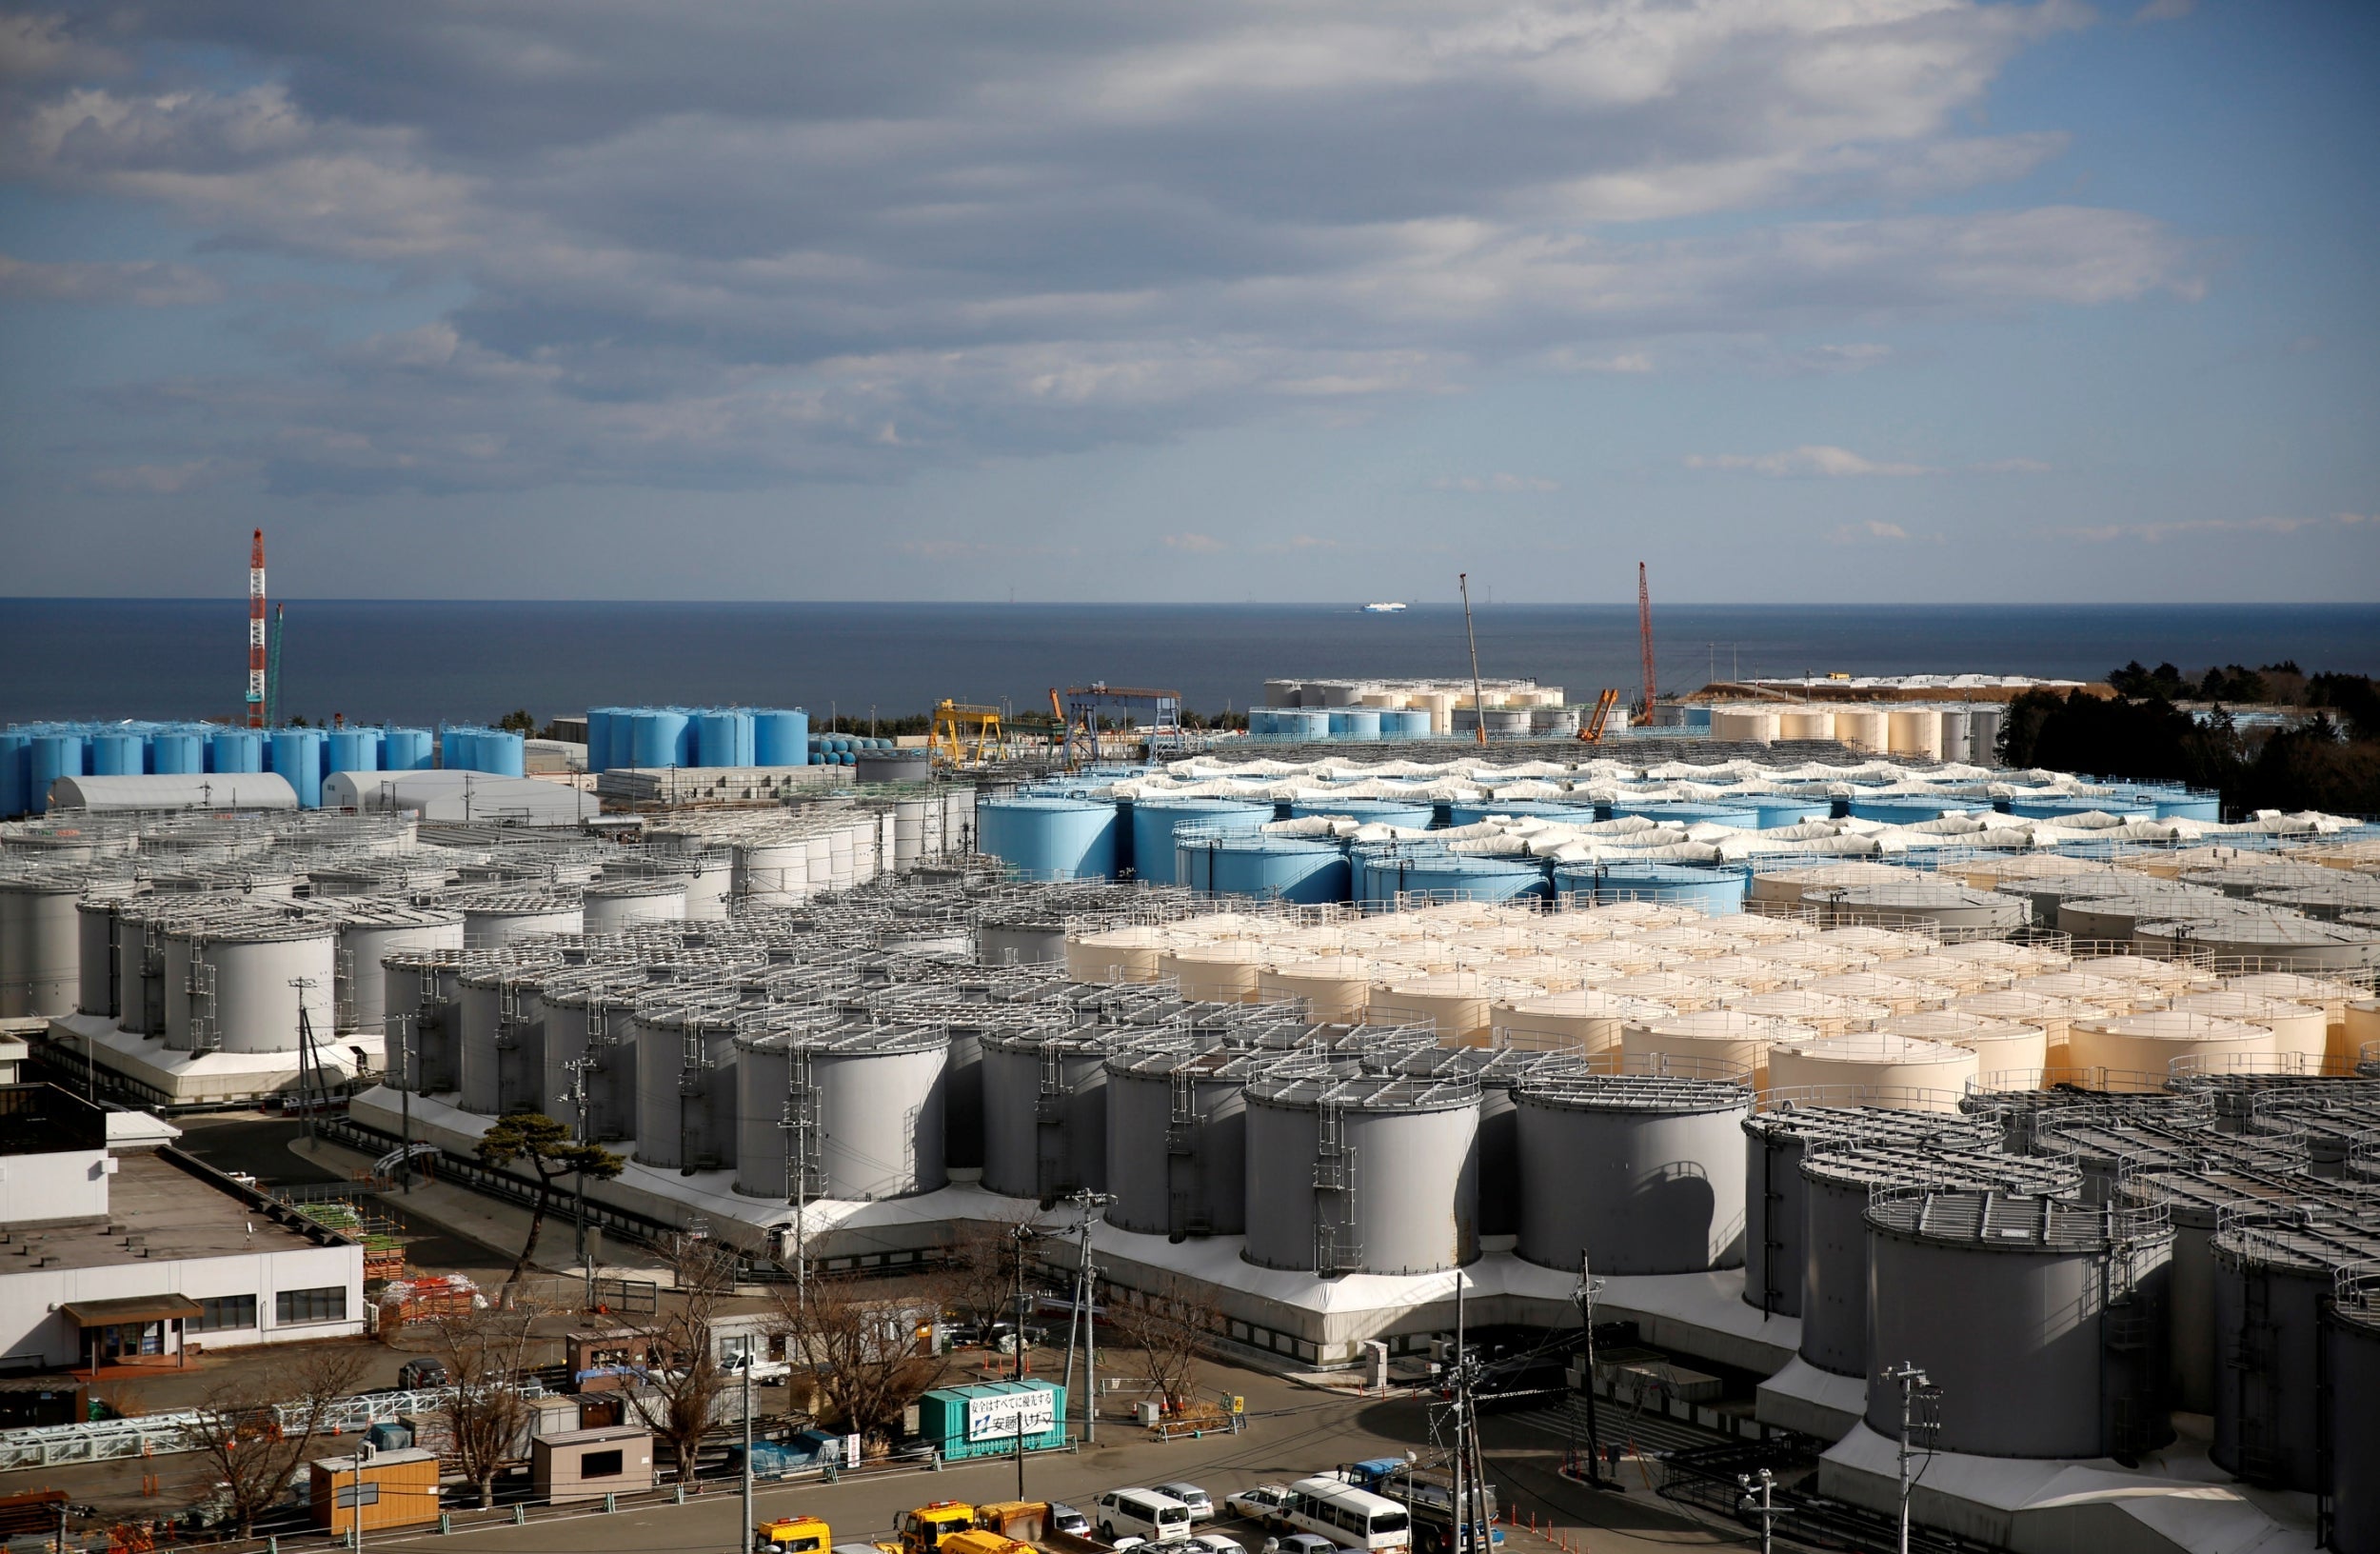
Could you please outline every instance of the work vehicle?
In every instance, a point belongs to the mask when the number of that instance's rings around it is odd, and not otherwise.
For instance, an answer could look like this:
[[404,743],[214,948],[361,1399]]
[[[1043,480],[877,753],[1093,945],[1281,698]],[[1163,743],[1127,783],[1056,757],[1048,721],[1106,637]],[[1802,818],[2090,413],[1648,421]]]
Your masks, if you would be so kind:
[[903,1514],[899,1524],[899,1544],[905,1554],[938,1554],[946,1541],[955,1534],[976,1530],[975,1508],[971,1504],[951,1501],[938,1501],[917,1507]]
[[824,1554],[834,1546],[830,1529],[823,1520],[809,1516],[794,1516],[759,1523],[753,1529],[752,1548],[755,1554]]
[[1299,1480],[1290,1485],[1292,1497],[1279,1517],[1293,1528],[1320,1536],[1349,1549],[1379,1551],[1408,1549],[1412,1543],[1412,1519],[1405,1505],[1381,1495],[1352,1485],[1335,1474]]
[[1190,1542],[1194,1548],[1204,1550],[1206,1554],[1246,1554],[1245,1546],[1235,1539],[1220,1533],[1207,1532],[1194,1535]]
[[1113,1544],[1120,1535],[1136,1535],[1154,1543],[1178,1543],[1189,1540],[1192,1521],[1189,1508],[1182,1501],[1149,1488],[1137,1486],[1110,1491],[1098,1499],[1095,1510],[1101,1541]]
[[[1401,1504],[1411,1515],[1414,1546],[1423,1554],[1449,1554],[1454,1543],[1454,1490],[1450,1474],[1443,1468],[1422,1466],[1398,1456],[1342,1464],[1330,1476]],[[1503,1529],[1496,1525],[1497,1503],[1494,1484],[1465,1486],[1475,1498],[1475,1511],[1487,1524],[1483,1534],[1477,1527],[1467,1543],[1487,1549],[1503,1544]]]
[[1196,1484],[1184,1482],[1162,1483],[1154,1486],[1158,1493],[1173,1497],[1189,1506],[1193,1523],[1214,1519],[1215,1510],[1211,1498],[1205,1489]]
[[1060,1533],[1086,1539],[1091,1536],[1092,1530],[1089,1521],[1079,1509],[1062,1503],[1050,1503],[1045,1523],[1047,1533]]
[[419,1357],[406,1361],[398,1369],[397,1386],[407,1389],[419,1389],[447,1385],[449,1379],[448,1369],[441,1360],[429,1357]]
[[1044,1536],[1050,1506],[1046,1502],[1023,1501],[1008,1501],[976,1504],[974,1524],[978,1530],[997,1534],[1011,1541],[1030,1543]]
[[951,1535],[942,1544],[943,1554],[1040,1554],[1031,1544],[988,1530],[976,1529]]
[[1269,1530],[1280,1530],[1287,1524],[1280,1520],[1292,1492],[1284,1485],[1265,1484],[1231,1493],[1226,1498],[1226,1508],[1233,1514],[1256,1522]]

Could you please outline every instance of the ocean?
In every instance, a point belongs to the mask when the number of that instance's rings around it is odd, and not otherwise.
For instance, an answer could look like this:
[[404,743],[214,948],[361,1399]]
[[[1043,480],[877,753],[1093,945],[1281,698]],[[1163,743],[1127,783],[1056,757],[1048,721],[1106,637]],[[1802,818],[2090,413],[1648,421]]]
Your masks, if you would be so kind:
[[[1259,704],[1266,678],[1467,675],[1462,611],[1443,605],[1369,615],[1357,605],[783,604],[288,600],[282,705],[309,721],[482,722],[523,707],[542,721],[605,704],[794,705],[818,716],[922,713],[942,698],[1045,710],[1049,687],[1092,682],[1178,689],[1201,713]],[[2380,674],[2380,605],[2091,607],[1842,605],[1656,606],[1656,679],[1665,691],[1692,690],[1713,676],[1988,672],[2094,679],[2132,659],[2189,667],[2292,659],[2305,669]],[[195,600],[0,599],[0,720],[227,717],[238,711],[246,678],[245,599]],[[1640,679],[1636,613],[1631,608],[1498,605],[1476,610],[1479,673],[1562,685],[1579,701],[1609,686],[1633,696]]]

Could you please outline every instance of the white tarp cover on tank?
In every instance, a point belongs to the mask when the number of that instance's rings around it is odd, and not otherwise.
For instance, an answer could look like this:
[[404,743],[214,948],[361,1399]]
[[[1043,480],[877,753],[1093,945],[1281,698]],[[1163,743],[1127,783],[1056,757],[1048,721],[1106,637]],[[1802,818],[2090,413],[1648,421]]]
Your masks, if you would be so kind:
[[76,776],[56,778],[50,788],[49,807],[92,810],[235,809],[253,810],[298,809],[298,797],[285,777],[271,773],[196,773],[188,774]]
[[410,811],[426,821],[484,821],[545,826],[573,826],[601,812],[598,796],[560,783],[460,770],[437,769],[407,772],[354,771],[334,773],[323,780],[324,807]]

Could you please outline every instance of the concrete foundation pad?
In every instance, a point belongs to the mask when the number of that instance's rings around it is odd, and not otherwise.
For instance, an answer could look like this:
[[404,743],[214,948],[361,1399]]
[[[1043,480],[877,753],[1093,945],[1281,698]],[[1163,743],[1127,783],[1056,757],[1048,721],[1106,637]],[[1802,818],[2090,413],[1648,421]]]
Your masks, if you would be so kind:
[[1757,1388],[1755,1414],[1760,1423],[1827,1441],[1838,1441],[1861,1424],[1866,1409],[1867,1387],[1864,1378],[1843,1376],[1818,1368],[1796,1355]]
[[[1416,1276],[1347,1275],[1332,1279],[1256,1265],[1241,1260],[1242,1238],[1219,1236],[1177,1242],[1094,1223],[1093,1252],[1111,1279],[1129,1287],[1152,1291],[1173,1279],[1208,1293],[1226,1318],[1233,1342],[1299,1368],[1357,1364],[1366,1340],[1386,1340],[1400,1351],[1453,1329],[1456,1280],[1464,1278],[1468,1322],[1566,1328],[1577,1325],[1577,1272],[1540,1267],[1505,1251],[1488,1253],[1463,1269]],[[1716,1364],[1767,1374],[1794,1359],[1800,1336],[1797,1319],[1763,1316],[1742,1301],[1742,1273],[1736,1269],[1658,1276],[1616,1276],[1604,1280],[1596,1313],[1598,1321],[1636,1321],[1648,1345]],[[932,1193],[866,1203],[814,1201],[803,1210],[803,1241],[814,1265],[827,1270],[879,1265],[948,1245],[952,1225],[1034,1219],[1033,1203],[988,1192],[978,1182],[956,1180]],[[731,1171],[682,1173],[631,1164],[613,1181],[589,1184],[589,1198],[671,1225],[705,1221],[713,1235],[761,1251],[792,1227],[796,1211],[785,1202],[736,1193]],[[411,1101],[411,1136],[467,1156],[492,1119],[461,1109],[446,1098],[416,1096]],[[392,1134],[399,1130],[400,1096],[386,1087],[364,1091],[349,1106],[355,1120]],[[1052,1227],[1067,1226],[1072,1211],[1062,1208],[1041,1218]],[[1073,1261],[1070,1248],[1051,1255],[1061,1268]]]
[[[152,1105],[166,1107],[211,1106],[259,1100],[296,1088],[299,1079],[296,1050],[273,1053],[209,1052],[198,1054],[168,1047],[163,1040],[123,1030],[108,1016],[77,1014],[50,1019],[42,1040],[71,1067],[86,1059],[141,1090]],[[318,1039],[314,1049],[328,1079],[337,1084],[382,1066],[384,1038],[374,1031]]]
[[[2111,1460],[2077,1461],[2000,1459],[1942,1452],[1931,1458],[1912,1497],[1913,1515],[1924,1524],[2024,1554],[2069,1554],[2085,1547],[2096,1554],[2311,1554],[2315,1547],[2311,1500],[2305,1500],[2302,1523],[2290,1497],[2256,1497],[2195,1470],[2204,1463],[2186,1446],[2132,1469]],[[1897,1444],[1860,1424],[1821,1458],[1818,1489],[1825,1495],[1891,1514],[1897,1508]]]

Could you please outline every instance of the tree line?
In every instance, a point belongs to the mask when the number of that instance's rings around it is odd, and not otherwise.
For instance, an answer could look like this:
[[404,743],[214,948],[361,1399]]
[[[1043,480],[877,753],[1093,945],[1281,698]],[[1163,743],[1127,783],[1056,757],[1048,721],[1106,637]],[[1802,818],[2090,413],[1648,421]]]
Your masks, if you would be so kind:
[[[2135,660],[2107,676],[2116,697],[2029,690],[2011,703],[1998,747],[2005,764],[2141,781],[2177,781],[2220,793],[2227,812],[2270,808],[2353,814],[2380,814],[2380,681],[2344,672],[2306,673],[2287,660],[2251,668],[2232,663],[2191,674],[2167,662],[2149,669]],[[2286,722],[2239,720],[2232,709],[2242,703],[2281,709]]]

